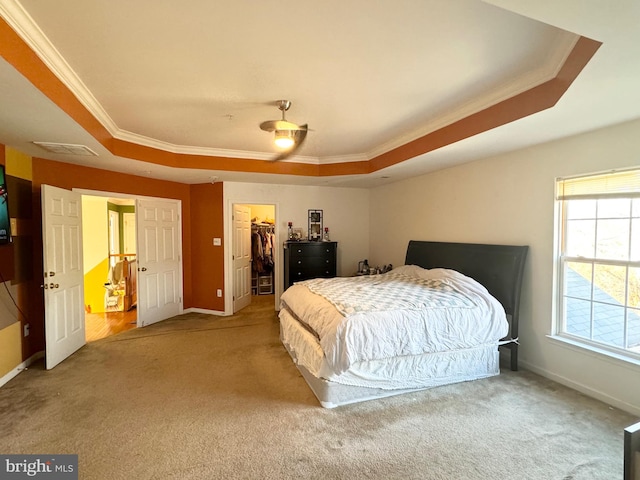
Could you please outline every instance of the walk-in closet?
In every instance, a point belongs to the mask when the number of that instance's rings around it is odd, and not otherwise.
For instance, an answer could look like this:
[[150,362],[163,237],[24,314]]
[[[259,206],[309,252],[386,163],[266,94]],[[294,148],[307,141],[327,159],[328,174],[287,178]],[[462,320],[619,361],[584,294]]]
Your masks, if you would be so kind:
[[277,245],[276,246],[275,223],[275,205],[248,205],[251,213],[251,254],[252,258],[251,269],[251,289],[252,295],[265,295],[274,294],[274,281],[275,261]]

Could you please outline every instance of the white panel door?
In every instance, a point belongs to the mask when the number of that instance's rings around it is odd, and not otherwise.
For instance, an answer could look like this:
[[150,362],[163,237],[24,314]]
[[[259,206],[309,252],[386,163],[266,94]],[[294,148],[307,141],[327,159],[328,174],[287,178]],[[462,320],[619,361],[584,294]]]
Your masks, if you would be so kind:
[[233,255],[234,313],[251,304],[251,262],[252,258],[251,247],[251,210],[249,206],[233,204]]
[[146,326],[182,313],[182,286],[180,211],[179,202],[168,200],[138,200],[136,202],[136,229],[138,269],[138,326]]
[[132,255],[136,254],[136,240],[135,217],[135,213],[131,212],[124,212],[123,215],[123,225],[124,251],[123,253]]
[[119,215],[118,211],[108,210],[108,224],[109,246],[109,251],[110,255],[109,260],[109,266],[112,267],[121,259],[115,255],[122,253],[120,252],[120,238]]
[[45,354],[46,368],[51,369],[82,347],[85,343],[83,267],[81,195],[70,191],[47,185],[42,185],[43,257],[43,282],[45,302],[45,337],[46,345]]

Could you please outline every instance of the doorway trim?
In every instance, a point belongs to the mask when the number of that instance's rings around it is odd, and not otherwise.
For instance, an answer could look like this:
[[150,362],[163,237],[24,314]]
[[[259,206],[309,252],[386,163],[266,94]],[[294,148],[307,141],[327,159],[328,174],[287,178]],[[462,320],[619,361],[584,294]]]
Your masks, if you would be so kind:
[[[114,250],[115,240],[116,234],[118,239],[118,245],[120,246],[119,242],[120,234],[119,217],[119,213],[113,210],[107,210],[108,214],[108,242],[109,254],[121,253],[120,251],[116,252]],[[112,258],[110,258],[109,267],[112,268],[115,263]],[[118,219],[118,222],[114,221]]]
[[[179,230],[178,235],[178,239],[180,251],[179,274],[179,314],[184,313],[184,281],[183,276],[184,274],[183,257],[184,259],[182,239],[182,222],[183,218],[182,205],[182,201],[178,199],[155,197],[133,194],[127,194],[111,192],[91,190],[79,188],[72,188],[71,191],[82,195],[98,197],[104,197],[139,200],[166,201],[177,202],[179,210],[179,219],[178,226]],[[140,323],[140,315],[137,315],[137,327],[143,327]]]

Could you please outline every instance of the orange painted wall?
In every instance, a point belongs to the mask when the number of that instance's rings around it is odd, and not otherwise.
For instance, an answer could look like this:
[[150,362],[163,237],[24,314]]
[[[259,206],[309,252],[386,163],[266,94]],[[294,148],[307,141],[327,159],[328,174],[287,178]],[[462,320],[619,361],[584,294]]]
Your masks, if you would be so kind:
[[[184,308],[211,308],[198,303],[203,297],[199,295],[198,302],[194,302],[193,287],[194,282],[200,284],[210,282],[212,271],[206,271],[206,276],[201,277],[200,269],[194,276],[193,267],[193,245],[201,243],[201,231],[197,230],[197,237],[192,236],[192,189],[198,202],[206,201],[205,205],[200,205],[195,218],[207,224],[218,232],[223,232],[222,209],[222,184],[206,185],[201,189],[190,185],[130,175],[46,160],[39,158],[33,158],[33,174],[34,204],[39,205],[41,185],[46,184],[68,189],[77,188],[134,195],[177,199],[182,201],[182,228]],[[35,233],[34,252],[42,252],[42,234],[41,225],[38,226],[39,231]],[[34,271],[40,278],[42,269],[42,254],[37,254],[35,261]],[[223,262],[216,260],[215,267],[220,269],[219,276],[224,277]],[[215,195],[201,194],[208,189],[204,187],[214,187]],[[210,211],[220,211],[219,215],[211,216]],[[34,217],[41,217],[41,211],[34,212]],[[218,309],[224,310],[224,302]],[[201,209],[206,206],[206,215]]]
[[[184,308],[199,307],[193,303],[192,290],[192,261],[191,246],[192,242],[191,219],[191,208],[190,185],[152,179],[52,161],[38,158],[33,158],[33,178],[34,194],[39,198],[42,183],[68,189],[79,188],[107,192],[175,199],[182,200],[182,219],[183,266]],[[40,246],[34,246],[34,251],[41,251],[42,231],[36,237],[40,242]],[[40,254],[39,266],[40,272],[42,265],[42,259]],[[35,216],[42,216],[39,211]]]
[[[11,218],[15,219],[19,229],[12,231],[12,244],[0,246],[0,269],[5,280],[10,282],[15,293],[14,299],[17,304],[17,318],[21,325],[18,331],[22,333],[24,325],[35,326],[28,337],[19,336],[21,355],[20,361],[24,361],[34,353],[43,349],[44,343],[42,314],[33,299],[41,294],[39,287],[40,282],[34,281],[33,260],[34,256],[32,227],[33,221],[32,184],[30,179],[17,176],[18,172],[12,171],[11,167],[15,168],[15,162],[8,167],[6,179],[9,196],[9,211]],[[8,153],[5,145],[0,144],[0,164],[7,165],[7,157]]]
[[[34,255],[33,248],[33,225],[34,221],[32,197],[32,182],[26,179],[10,176],[7,187],[10,197],[10,203],[9,208],[11,217],[16,219],[18,230],[13,232],[14,264],[14,277],[12,283],[17,291],[17,301],[21,311],[19,317],[22,324],[21,331],[25,324],[33,325],[32,319],[37,317],[37,311],[34,311],[31,299],[34,294],[41,294],[39,278],[34,277],[33,264]],[[23,362],[38,350],[37,346],[41,345],[37,327],[31,330],[30,335],[22,338],[22,358]]]
[[[192,297],[194,306],[206,309],[220,311],[224,311],[224,263],[223,192],[223,183],[190,185],[191,199],[191,231],[192,235],[191,250],[193,260],[192,267]],[[222,238],[222,246],[213,246],[213,238]],[[216,296],[217,289],[222,289],[223,293],[222,299]]]
[[[30,203],[28,210],[30,214],[28,219],[29,233],[28,252],[22,252],[29,258],[29,262],[11,262],[16,270],[14,274],[24,280],[24,288],[20,289],[20,304],[27,314],[31,329],[30,336],[22,340],[23,360],[44,349],[44,297],[40,286],[42,275],[42,236],[40,196],[42,183],[68,189],[76,188],[133,195],[178,199],[182,201],[182,218],[184,308],[197,308],[224,311],[224,297],[218,298],[215,293],[218,288],[223,289],[224,277],[223,246],[213,248],[213,237],[223,238],[223,184],[190,185],[152,179],[63,163],[33,157],[32,165],[33,177],[31,189],[21,201],[25,204]],[[0,144],[0,162],[4,165],[4,145]]]

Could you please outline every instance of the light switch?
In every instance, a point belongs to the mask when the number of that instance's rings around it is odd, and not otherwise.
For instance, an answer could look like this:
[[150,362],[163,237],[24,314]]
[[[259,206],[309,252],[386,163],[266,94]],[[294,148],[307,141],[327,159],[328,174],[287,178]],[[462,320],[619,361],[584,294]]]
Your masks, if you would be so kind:
[[213,245],[216,246],[221,246],[221,238],[216,238],[218,237],[214,238],[213,239]]

